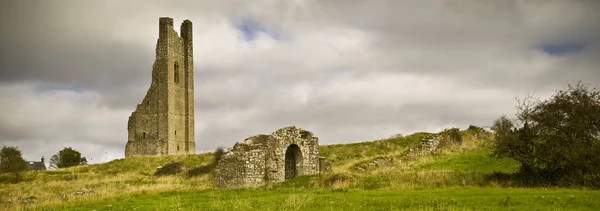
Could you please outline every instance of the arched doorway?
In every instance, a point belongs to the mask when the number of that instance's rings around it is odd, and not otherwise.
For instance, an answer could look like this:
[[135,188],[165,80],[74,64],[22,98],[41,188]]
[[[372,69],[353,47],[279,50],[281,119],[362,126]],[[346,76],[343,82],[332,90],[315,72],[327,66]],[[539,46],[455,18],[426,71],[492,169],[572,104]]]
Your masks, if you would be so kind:
[[285,154],[285,180],[290,179],[300,175],[301,173],[302,172],[298,170],[301,168],[302,158],[302,154],[300,149],[297,145],[293,144],[289,146],[288,147]]

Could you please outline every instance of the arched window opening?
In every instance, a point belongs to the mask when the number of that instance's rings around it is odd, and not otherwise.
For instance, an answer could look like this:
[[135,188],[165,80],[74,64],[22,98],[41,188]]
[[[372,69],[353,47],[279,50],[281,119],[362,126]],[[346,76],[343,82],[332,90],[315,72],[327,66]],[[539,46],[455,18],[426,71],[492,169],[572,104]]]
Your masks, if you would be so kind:
[[178,147],[177,145],[177,151],[181,150],[180,149],[179,145]]
[[179,82],[179,66],[177,62],[174,65],[174,82],[177,83]]

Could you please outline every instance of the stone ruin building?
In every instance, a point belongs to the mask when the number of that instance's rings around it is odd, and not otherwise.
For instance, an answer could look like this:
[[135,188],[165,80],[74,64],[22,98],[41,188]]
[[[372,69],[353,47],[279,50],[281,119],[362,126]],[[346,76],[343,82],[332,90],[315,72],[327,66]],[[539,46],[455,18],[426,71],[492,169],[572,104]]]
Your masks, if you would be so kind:
[[[163,17],[159,19],[159,36],[156,46],[156,58],[153,65],[151,85],[142,101],[128,119],[128,140],[125,150],[125,157],[163,155],[195,154],[194,125],[194,95],[192,25],[191,21],[186,20],[181,24],[180,35],[174,30],[173,18]],[[279,129],[270,135],[257,135],[235,144],[232,150],[223,155],[215,168],[215,186],[221,188],[257,187],[266,184],[284,181],[302,175],[307,175],[330,171],[332,166],[323,158],[319,156],[319,149],[318,138],[308,131],[291,126]]]
[[162,17],[159,21],[159,36],[156,46],[156,58],[153,65],[151,86],[143,100],[129,118],[128,123],[128,140],[125,150],[125,157],[140,156],[186,154],[195,154],[194,121],[194,91],[193,58],[192,25],[191,20],[186,20],[181,24],[179,36],[174,29],[172,18]]
[[218,188],[234,188],[257,187],[266,184],[280,182],[297,176],[315,174],[328,171],[331,169],[330,165],[324,158],[319,156],[319,149],[318,138],[314,136],[311,132],[292,126],[282,128],[269,135],[258,135],[250,137],[243,141],[235,144],[233,148],[220,159],[215,170],[215,186]]

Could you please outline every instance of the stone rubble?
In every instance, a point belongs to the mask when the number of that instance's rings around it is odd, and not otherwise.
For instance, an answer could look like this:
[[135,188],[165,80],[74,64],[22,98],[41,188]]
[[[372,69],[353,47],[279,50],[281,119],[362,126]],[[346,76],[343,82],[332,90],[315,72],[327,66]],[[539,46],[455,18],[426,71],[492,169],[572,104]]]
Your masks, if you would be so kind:
[[[420,146],[414,149],[409,149],[409,153],[400,159],[408,159],[414,157],[425,155],[436,151],[440,143],[440,142],[444,140],[444,136],[437,134],[432,134],[424,137],[420,142]],[[374,159],[367,163],[354,166],[354,169],[358,171],[365,171],[373,169],[378,167],[390,165],[396,160],[392,157],[388,156],[385,156]]]
[[58,197],[61,198],[68,198],[70,196],[84,195],[89,194],[95,194],[96,192],[92,190],[86,189],[82,189],[78,190],[68,194],[64,194],[64,193],[59,195]]
[[421,140],[420,145],[418,148],[414,149],[410,149],[410,151],[405,157],[405,158],[409,158],[423,155],[431,153],[435,151],[438,147],[443,138],[441,135],[437,134],[432,134],[426,136]]

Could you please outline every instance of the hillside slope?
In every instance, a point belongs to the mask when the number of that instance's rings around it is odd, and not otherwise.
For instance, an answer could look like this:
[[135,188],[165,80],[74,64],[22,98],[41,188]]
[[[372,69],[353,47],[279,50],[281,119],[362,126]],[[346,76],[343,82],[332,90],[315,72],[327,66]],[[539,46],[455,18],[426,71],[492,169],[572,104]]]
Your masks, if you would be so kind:
[[[466,130],[460,132],[460,142],[452,141],[440,145],[439,149],[427,155],[409,158],[404,157],[411,151],[418,148],[422,139],[432,133],[417,133],[412,135],[359,143],[328,145],[320,146],[321,154],[331,160],[332,172],[320,175],[302,176],[267,188],[271,189],[302,188],[323,188],[335,190],[362,189],[395,190],[433,188],[474,187],[504,187],[510,185],[491,180],[485,176],[493,172],[511,172],[517,167],[517,163],[510,160],[497,160],[489,158],[490,150],[486,147],[493,136],[486,131]],[[0,175],[0,208],[8,208],[12,210],[70,204],[84,204],[105,201],[129,195],[150,194],[168,191],[197,190],[207,190],[213,187],[213,175],[202,171],[203,167],[212,162],[212,152],[194,155],[178,156],[139,157],[116,160],[107,163],[83,166],[44,172],[28,172],[24,174],[24,181],[17,184],[10,184],[10,175]],[[155,176],[158,167],[175,162],[181,163],[182,171],[165,176]]]

